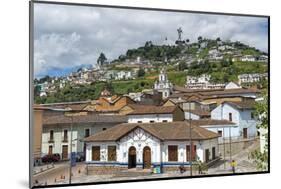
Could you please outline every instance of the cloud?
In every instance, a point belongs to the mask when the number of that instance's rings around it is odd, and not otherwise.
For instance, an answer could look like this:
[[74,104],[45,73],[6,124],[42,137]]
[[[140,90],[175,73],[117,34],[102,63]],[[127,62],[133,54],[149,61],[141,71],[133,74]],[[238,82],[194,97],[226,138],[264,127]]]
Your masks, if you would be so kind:
[[121,54],[125,54],[127,49],[139,47],[149,40],[156,44],[163,44],[167,36],[169,43],[173,44],[177,37],[176,29],[181,26],[183,30],[183,39],[187,38],[193,41],[197,40],[198,35],[209,38],[215,38],[219,37],[223,39],[238,40],[267,52],[267,43],[268,39],[267,22],[266,18],[249,17],[186,13],[176,12],[166,12],[123,9],[118,9],[94,7],[70,6],[64,5],[36,4],[34,16],[35,50],[35,76],[41,76],[45,74],[50,74],[50,70],[75,67],[84,64],[95,64],[100,53],[104,52],[109,59],[115,59]]
[[78,60],[82,53],[77,45],[82,37],[75,32],[68,35],[62,34],[50,33],[52,34],[44,34],[34,41],[34,59],[35,63],[34,68],[35,73],[42,75],[48,74],[48,69],[54,67],[58,68],[62,68],[70,66],[74,66],[80,64]]

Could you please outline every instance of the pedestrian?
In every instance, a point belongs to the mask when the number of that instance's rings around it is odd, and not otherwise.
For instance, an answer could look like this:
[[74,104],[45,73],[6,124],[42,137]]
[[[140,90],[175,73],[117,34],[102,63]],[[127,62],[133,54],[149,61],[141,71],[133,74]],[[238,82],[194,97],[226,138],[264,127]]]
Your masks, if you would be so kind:
[[234,160],[232,160],[230,164],[232,169],[233,175],[235,173],[235,169],[237,165],[236,161]]
[[184,165],[180,165],[179,168],[181,174],[182,174],[186,171]]
[[200,159],[198,162],[198,174],[202,174],[203,173],[202,170],[202,161]]

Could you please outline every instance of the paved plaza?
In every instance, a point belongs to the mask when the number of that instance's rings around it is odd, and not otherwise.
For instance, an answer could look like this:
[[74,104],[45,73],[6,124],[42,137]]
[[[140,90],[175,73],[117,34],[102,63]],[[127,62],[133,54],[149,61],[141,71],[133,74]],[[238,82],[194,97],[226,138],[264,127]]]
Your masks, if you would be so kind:
[[[179,171],[170,172],[159,174],[154,174],[147,170],[130,170],[122,171],[117,174],[96,175],[92,174],[87,175],[86,166],[83,161],[75,165],[72,169],[71,183],[78,183],[97,182],[112,181],[125,180],[148,179],[162,178],[175,177],[186,177],[191,175],[189,171],[182,173]],[[69,184],[69,162],[64,162],[62,163],[54,164],[54,166],[45,171],[38,173],[34,175],[34,181],[38,182],[34,185],[44,185],[65,184]],[[233,155],[232,158],[237,162],[236,173],[248,172],[252,172],[257,171],[255,165],[252,161],[248,159],[248,154],[252,151],[258,148],[258,143],[257,141],[244,150],[238,153]],[[230,164],[230,157],[227,157],[226,160],[221,159],[214,164],[206,170],[204,170],[202,175],[225,174],[232,174],[232,170]],[[193,176],[199,175],[195,167],[193,170]]]

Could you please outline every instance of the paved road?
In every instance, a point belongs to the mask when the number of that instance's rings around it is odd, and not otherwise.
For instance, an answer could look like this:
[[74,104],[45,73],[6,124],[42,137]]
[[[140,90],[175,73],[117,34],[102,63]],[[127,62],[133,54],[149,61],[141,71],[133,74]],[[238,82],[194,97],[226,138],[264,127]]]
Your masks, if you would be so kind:
[[[249,153],[259,148],[259,144],[256,140],[252,145],[236,154],[232,156],[232,159],[236,161],[237,163],[236,171],[237,173],[246,172],[253,172],[258,171],[256,168],[256,166],[251,159],[250,161],[248,157]],[[208,174],[217,174],[228,173],[232,173],[232,170],[230,164],[230,159],[228,158],[225,160],[221,160],[218,162],[213,166],[208,169]]]
[[[189,176],[190,174],[188,171],[182,174],[179,171],[160,174],[150,174],[141,176],[137,176],[131,173],[127,175],[122,174],[122,176],[118,175],[86,175],[86,166],[83,162],[77,164],[73,169],[72,183],[100,182],[103,181],[125,180],[144,179],[159,178],[172,177],[176,177]],[[57,165],[55,168],[34,176],[34,179],[38,179],[39,183],[44,185],[47,182],[48,185],[53,184],[69,184],[69,166],[68,162]],[[233,159],[237,160],[237,165],[236,172],[250,172],[257,171],[256,167],[252,161],[248,159],[248,154],[255,149],[259,148],[258,143],[254,143],[246,149],[233,156]],[[232,173],[231,166],[230,168],[229,160],[223,161],[225,160],[219,160],[216,164],[209,168],[206,174],[215,174]],[[194,170],[193,175],[195,175],[198,173]],[[61,179],[62,174],[66,178]]]
[[[51,169],[38,174],[34,175],[34,181],[36,180],[38,181],[38,185],[43,185],[47,184],[47,185],[63,183],[69,183],[69,162],[63,162],[65,163],[56,164],[54,168]],[[80,162],[82,163],[78,163],[75,167],[72,168],[73,177],[76,177],[77,175],[84,174],[85,172],[85,166],[83,162]]]

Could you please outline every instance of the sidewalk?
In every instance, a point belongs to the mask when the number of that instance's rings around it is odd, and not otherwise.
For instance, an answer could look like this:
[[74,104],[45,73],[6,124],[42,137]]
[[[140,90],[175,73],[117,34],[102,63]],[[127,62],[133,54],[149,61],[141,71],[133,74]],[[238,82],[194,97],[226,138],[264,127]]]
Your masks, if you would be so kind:
[[54,168],[56,166],[52,163],[50,164],[38,166],[35,166],[33,169],[33,175],[36,175],[46,171]]

